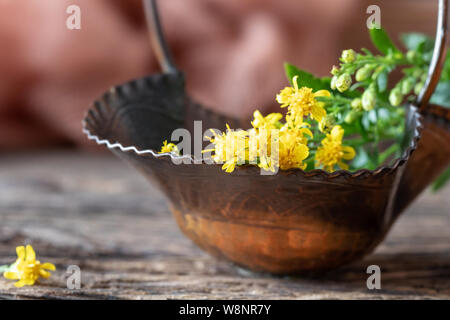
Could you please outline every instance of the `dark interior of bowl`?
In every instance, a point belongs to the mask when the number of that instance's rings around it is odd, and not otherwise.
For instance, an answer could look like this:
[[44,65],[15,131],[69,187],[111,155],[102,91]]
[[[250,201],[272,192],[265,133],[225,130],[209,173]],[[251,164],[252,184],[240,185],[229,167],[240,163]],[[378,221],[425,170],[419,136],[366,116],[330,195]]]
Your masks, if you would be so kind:
[[179,128],[185,128],[192,132],[194,120],[202,120],[204,129],[213,128],[224,130],[226,122],[234,127],[238,127],[242,124],[238,120],[215,113],[201,106],[186,96],[184,88],[185,84],[183,73],[173,73],[171,74],[158,74],[143,78],[120,85],[111,89],[95,102],[93,107],[89,110],[85,120],[84,128],[101,140],[108,140],[111,144],[119,143],[124,147],[134,146],[139,150],[160,150],[163,140],[169,140],[173,131]]

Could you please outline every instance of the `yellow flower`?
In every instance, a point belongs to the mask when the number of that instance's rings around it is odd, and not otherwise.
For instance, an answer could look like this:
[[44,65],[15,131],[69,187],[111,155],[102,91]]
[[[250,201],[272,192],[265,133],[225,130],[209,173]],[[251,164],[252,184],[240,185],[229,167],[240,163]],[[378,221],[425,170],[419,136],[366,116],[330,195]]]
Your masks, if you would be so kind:
[[313,139],[313,133],[306,127],[310,125],[306,123],[305,122],[303,127],[299,127],[291,128],[286,124],[280,129],[280,143],[287,144],[292,144],[290,143],[296,144],[298,143],[307,145],[307,136],[308,136]]
[[344,131],[339,125],[333,127],[331,131],[321,142],[322,146],[318,147],[315,157],[315,159],[319,165],[322,165],[324,169],[330,172],[334,172],[334,167],[336,164],[342,169],[348,170],[348,165],[341,160],[349,160],[353,159],[355,155],[355,151],[352,147],[346,146],[342,146],[342,142]]
[[161,151],[157,153],[166,153],[175,152],[173,153],[179,154],[179,151],[177,147],[174,143],[168,143],[166,139],[163,143],[163,146],[161,147]]
[[304,170],[307,165],[303,161],[308,157],[309,153],[309,149],[306,144],[307,144],[307,138],[304,136],[307,135],[313,137],[312,132],[307,128],[290,128],[285,125],[280,131],[279,142],[279,167],[284,170],[292,168],[299,168]]
[[31,245],[27,245],[26,248],[24,246],[20,246],[16,248],[17,255],[18,257],[16,261],[8,270],[3,273],[4,277],[11,280],[20,280],[15,283],[15,287],[22,287],[26,285],[34,285],[39,277],[45,278],[49,278],[51,274],[48,270],[55,271],[55,266],[50,263],[45,263],[41,264],[40,261],[36,260],[36,255]]
[[281,113],[271,113],[264,117],[257,109],[254,113],[254,119],[251,123],[254,129],[249,130],[250,139],[250,144],[252,147],[249,158],[261,168],[275,172],[275,168],[279,165],[276,159],[272,159],[272,141],[278,139],[273,135],[272,130],[277,130],[282,127],[282,123],[280,121],[283,116]]
[[302,162],[309,156],[309,151],[308,147],[304,144],[294,143],[288,144],[280,143],[279,148],[279,167],[284,170],[292,168],[299,168],[303,170],[307,168],[307,164]]
[[320,90],[315,92],[310,88],[306,87],[298,88],[297,80],[299,76],[294,76],[293,80],[292,80],[294,87],[287,87],[280,91],[280,92],[276,97],[277,102],[281,104],[281,108],[288,107],[288,115],[285,120],[292,122],[296,125],[303,123],[303,117],[311,116],[311,118],[319,122],[326,116],[326,112],[324,108],[324,103],[316,100],[317,97],[327,97],[331,96],[330,92],[326,90]]
[[249,149],[248,132],[243,130],[231,130],[228,124],[226,133],[222,132],[219,134],[212,130],[213,136],[209,138],[214,145],[214,149],[206,149],[201,152],[207,152],[214,151],[212,158],[216,163],[224,163],[222,169],[229,173],[234,171],[236,164],[245,164],[249,159]]
[[253,113],[254,119],[254,120],[250,122],[255,129],[264,129],[268,130],[275,129],[279,128],[282,124],[278,121],[281,120],[283,116],[279,113],[271,113],[265,117],[257,110]]

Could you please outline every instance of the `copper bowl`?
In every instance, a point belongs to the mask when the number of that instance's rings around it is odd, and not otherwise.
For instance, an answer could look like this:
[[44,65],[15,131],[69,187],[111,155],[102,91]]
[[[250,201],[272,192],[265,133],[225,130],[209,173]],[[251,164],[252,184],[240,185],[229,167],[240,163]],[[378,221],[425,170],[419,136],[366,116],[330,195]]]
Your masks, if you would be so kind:
[[354,260],[369,252],[383,239],[397,214],[394,210],[399,179],[411,154],[416,147],[420,132],[420,115],[413,106],[408,107],[407,136],[404,155],[389,166],[383,166],[374,171],[362,170],[351,172],[341,170],[331,173],[320,170],[305,172],[299,169],[280,171],[275,175],[261,175],[259,169],[253,166],[238,167],[231,175],[223,172],[220,165],[174,163],[184,158],[168,154],[157,154],[162,141],[170,137],[173,130],[182,127],[192,130],[193,120],[202,120],[205,129],[209,127],[223,129],[225,122],[238,127],[240,122],[212,112],[194,103],[183,94],[184,79],[181,73],[155,75],[130,82],[112,89],[99,99],[89,111],[84,122],[84,129],[89,138],[107,146],[114,153],[132,164],[150,180],[158,186],[168,198],[171,209],[181,230],[199,246],[215,256],[223,257],[239,265],[255,270],[281,274],[331,269]]

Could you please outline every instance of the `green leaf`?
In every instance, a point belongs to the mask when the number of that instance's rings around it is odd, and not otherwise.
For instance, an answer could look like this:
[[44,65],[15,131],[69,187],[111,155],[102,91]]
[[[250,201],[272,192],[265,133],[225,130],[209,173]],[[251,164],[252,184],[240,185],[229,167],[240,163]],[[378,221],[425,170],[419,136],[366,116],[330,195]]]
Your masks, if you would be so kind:
[[346,97],[353,98],[360,97],[361,93],[355,90],[348,90],[340,94],[337,90],[331,90],[330,85],[331,81],[331,77],[327,77],[319,78],[314,76],[310,73],[306,71],[300,69],[286,62],[284,65],[286,75],[288,79],[290,84],[293,85],[292,80],[294,76],[298,76],[297,83],[299,87],[303,87],[303,86],[311,88],[315,91],[324,89],[325,90],[333,91],[333,92]]
[[441,82],[448,81],[450,81],[450,52],[448,52],[446,56],[444,67],[442,71],[441,78]]
[[312,75],[312,74],[298,68],[286,62],[284,65],[286,75],[291,85],[293,85],[292,80],[294,76],[298,76],[297,83],[299,87],[307,87],[311,88],[315,91],[323,89],[330,89],[329,84],[326,78],[323,80]]
[[382,28],[378,29],[376,28],[372,28],[368,30],[372,41],[374,45],[379,51],[385,55],[389,53],[389,51],[398,52],[400,52],[400,50],[396,48],[386,32]]
[[434,45],[434,41],[431,38],[424,34],[418,33],[407,33],[401,35],[401,40],[402,42],[408,50],[414,50],[422,52],[430,51],[433,50]]
[[436,192],[437,191],[446,185],[446,184],[450,179],[450,165],[434,182],[432,185],[432,191]]

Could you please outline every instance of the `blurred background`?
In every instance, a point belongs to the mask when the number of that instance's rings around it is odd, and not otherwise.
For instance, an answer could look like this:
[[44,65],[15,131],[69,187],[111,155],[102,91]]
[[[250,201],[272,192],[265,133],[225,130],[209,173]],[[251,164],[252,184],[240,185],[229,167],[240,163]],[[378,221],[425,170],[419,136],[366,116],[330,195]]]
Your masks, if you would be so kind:
[[[286,82],[282,63],[287,61],[318,75],[327,75],[343,49],[367,47],[371,49],[366,28],[366,7],[375,4],[381,7],[381,25],[396,39],[401,32],[418,31],[434,35],[437,1],[423,0],[370,1],[352,0],[163,0],[159,5],[167,37],[177,66],[187,74],[187,85],[189,93],[204,104],[230,115],[249,117],[253,109],[258,108],[263,111],[275,110],[274,95]],[[159,70],[151,50],[140,0],[0,0],[0,152],[42,148],[63,147],[94,148],[81,132],[81,120],[90,103],[109,87]],[[81,30],[66,29],[67,8],[71,3],[81,7]]]

